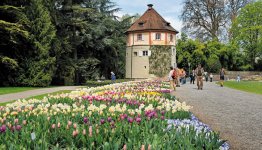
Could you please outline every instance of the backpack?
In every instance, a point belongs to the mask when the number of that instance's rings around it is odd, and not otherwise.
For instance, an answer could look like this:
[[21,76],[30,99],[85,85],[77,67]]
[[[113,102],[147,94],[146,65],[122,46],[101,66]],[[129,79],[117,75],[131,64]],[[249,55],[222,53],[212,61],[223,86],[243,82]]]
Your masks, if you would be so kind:
[[177,78],[178,74],[177,75],[177,70],[175,70],[177,69],[173,70],[172,78],[175,79]]
[[202,76],[202,69],[197,69],[197,76]]

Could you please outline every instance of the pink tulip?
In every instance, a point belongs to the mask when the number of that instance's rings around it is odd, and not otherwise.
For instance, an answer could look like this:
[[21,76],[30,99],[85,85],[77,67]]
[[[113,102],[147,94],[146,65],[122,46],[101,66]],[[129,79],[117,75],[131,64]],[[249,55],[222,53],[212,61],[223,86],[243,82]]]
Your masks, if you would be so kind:
[[136,118],[136,122],[139,123],[141,122],[141,118]]
[[92,137],[92,126],[89,126],[89,136]]
[[75,123],[74,122],[73,126],[76,130],[77,127],[77,124]]
[[145,145],[142,145],[141,148],[141,150],[145,150]]
[[151,150],[151,145],[148,145],[148,150]]
[[72,124],[72,122],[70,121],[68,121],[68,126],[71,126]]
[[85,135],[86,135],[86,129],[83,129],[83,130],[82,134]]
[[163,116],[161,116],[161,120],[164,120],[166,118]]
[[123,150],[127,150],[127,148],[126,143],[123,147]]
[[23,125],[26,125],[27,123],[27,121],[25,120],[23,120]]
[[77,137],[77,132],[75,131],[74,130],[72,134],[74,138],[76,135]]
[[18,119],[14,119],[14,123],[16,124],[20,121]]
[[56,124],[52,124],[52,129],[55,129],[56,128]]

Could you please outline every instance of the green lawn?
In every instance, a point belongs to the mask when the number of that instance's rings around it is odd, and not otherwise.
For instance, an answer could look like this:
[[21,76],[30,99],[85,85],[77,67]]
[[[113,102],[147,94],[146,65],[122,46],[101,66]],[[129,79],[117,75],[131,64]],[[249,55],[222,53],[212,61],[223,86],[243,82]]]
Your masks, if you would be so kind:
[[[51,95],[55,95],[63,93],[69,93],[72,91],[70,90],[61,90],[63,91],[59,91],[51,93],[45,94],[34,96],[27,98],[26,99],[26,100],[34,98],[37,99],[41,99],[45,97],[46,96]],[[12,100],[12,101],[1,103],[0,102],[0,106],[5,106],[5,105],[13,102],[16,100]]]
[[252,93],[261,94],[262,94],[262,82],[254,81],[242,81],[238,83],[239,82],[233,81],[228,81],[224,83],[224,86],[239,90],[240,90]]
[[37,87],[0,87],[0,95],[6,94],[13,93],[21,92],[30,90],[37,89]]

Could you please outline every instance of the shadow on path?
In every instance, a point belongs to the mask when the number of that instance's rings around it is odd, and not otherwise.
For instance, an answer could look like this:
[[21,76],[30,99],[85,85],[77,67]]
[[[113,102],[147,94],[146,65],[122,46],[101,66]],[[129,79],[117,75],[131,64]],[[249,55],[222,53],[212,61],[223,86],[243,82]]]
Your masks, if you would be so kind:
[[177,88],[177,90],[174,94],[180,101],[184,101],[189,105],[193,106],[192,112],[203,122],[211,126],[215,131],[219,131],[222,138],[228,140],[231,149],[235,149],[262,150],[262,95],[259,95],[236,90],[225,87],[221,87],[213,83],[208,82],[204,82],[204,86],[203,90],[197,90],[196,84],[186,84],[181,86]]

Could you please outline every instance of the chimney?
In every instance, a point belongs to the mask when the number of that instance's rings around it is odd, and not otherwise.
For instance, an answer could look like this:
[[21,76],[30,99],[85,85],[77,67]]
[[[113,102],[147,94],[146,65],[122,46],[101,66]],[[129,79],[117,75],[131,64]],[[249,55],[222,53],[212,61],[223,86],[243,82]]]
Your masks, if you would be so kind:
[[147,7],[148,5],[148,9],[152,9],[153,5],[154,4],[148,4]]

